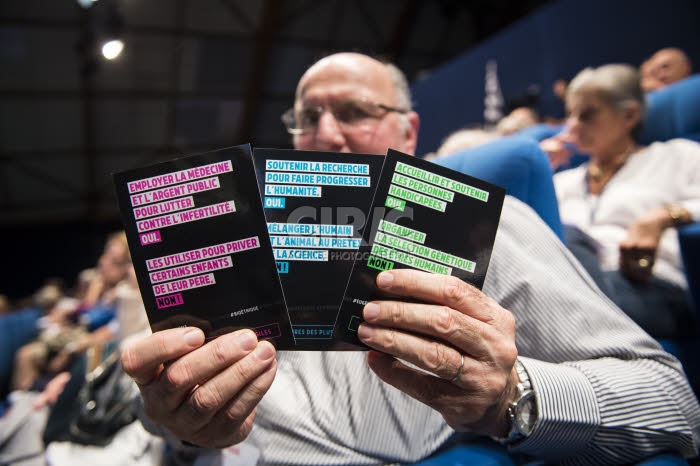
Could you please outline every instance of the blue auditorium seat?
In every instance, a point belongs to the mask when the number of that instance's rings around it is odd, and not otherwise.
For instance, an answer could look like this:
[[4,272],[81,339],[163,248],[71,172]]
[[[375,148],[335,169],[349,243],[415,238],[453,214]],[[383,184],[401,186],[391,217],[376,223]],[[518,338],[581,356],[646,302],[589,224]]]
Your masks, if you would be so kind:
[[553,173],[546,155],[539,147],[537,142],[527,137],[509,136],[480,146],[460,151],[443,158],[434,159],[435,163],[484,180],[505,188],[508,194],[519,199],[532,207],[557,235],[563,242],[563,230],[561,222],[552,179]]
[[15,353],[21,346],[27,343],[37,336],[38,330],[36,323],[41,314],[41,310],[34,308],[27,309],[13,312],[9,314],[0,316],[0,400],[4,400],[8,393],[14,360]]
[[696,74],[659,90],[647,94],[647,110],[640,142],[646,144],[657,141],[664,141],[675,138],[685,138],[700,142],[700,74]]

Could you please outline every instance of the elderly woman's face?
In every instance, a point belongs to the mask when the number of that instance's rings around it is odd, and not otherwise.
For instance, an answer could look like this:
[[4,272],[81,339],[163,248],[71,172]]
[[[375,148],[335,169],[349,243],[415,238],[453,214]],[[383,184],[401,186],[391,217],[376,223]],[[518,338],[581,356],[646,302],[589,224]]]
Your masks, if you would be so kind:
[[636,122],[631,119],[629,115],[614,108],[597,92],[581,90],[567,97],[567,124],[572,142],[576,144],[581,151],[595,155],[599,153],[605,153],[616,148],[629,137]]

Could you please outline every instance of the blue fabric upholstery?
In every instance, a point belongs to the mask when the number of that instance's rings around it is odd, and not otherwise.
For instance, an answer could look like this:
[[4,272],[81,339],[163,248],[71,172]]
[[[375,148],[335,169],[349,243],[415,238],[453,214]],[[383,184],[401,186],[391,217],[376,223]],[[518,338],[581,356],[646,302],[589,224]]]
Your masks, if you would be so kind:
[[0,400],[4,399],[8,393],[14,360],[15,353],[21,346],[29,342],[38,334],[37,324],[37,319],[42,315],[39,309],[30,308],[0,316]]
[[540,123],[525,128],[515,133],[519,136],[531,138],[537,141],[541,141],[559,134],[564,128],[563,124],[556,125],[544,123]]
[[112,304],[99,303],[91,308],[83,312],[80,317],[80,322],[87,327],[88,331],[91,332],[109,323],[116,315],[116,306]]
[[694,75],[654,92],[647,93],[647,110],[640,142],[646,144],[657,141],[664,141],[675,138],[685,138],[700,142],[700,74]]
[[678,230],[679,239],[682,257],[691,296],[696,312],[696,316],[700,321],[700,220],[694,223],[683,227]]
[[443,158],[435,159],[435,163],[484,180],[505,188],[508,194],[517,198],[531,206],[559,237],[563,242],[563,230],[561,222],[552,179],[553,174],[547,157],[534,139],[517,136],[509,136],[481,146],[461,151]]
[[674,342],[674,351],[669,351],[681,360],[690,382],[697,396],[700,397],[700,337],[700,290],[700,221],[683,227],[678,230],[681,254],[688,284],[690,297],[695,314],[696,324],[696,337]]
[[[505,449],[497,446],[475,445],[458,445],[439,454],[422,461],[414,464],[413,466],[465,466],[469,465],[490,466],[515,466],[515,462],[509,457]],[[637,466],[688,466],[688,462],[679,456],[671,454],[662,454],[637,463]],[[541,461],[533,461],[524,464],[524,466],[544,466],[552,463],[548,463]]]
[[484,445],[458,445],[439,454],[417,463],[413,466],[462,466],[469,465],[492,466],[515,466],[515,464],[503,448],[483,446]]

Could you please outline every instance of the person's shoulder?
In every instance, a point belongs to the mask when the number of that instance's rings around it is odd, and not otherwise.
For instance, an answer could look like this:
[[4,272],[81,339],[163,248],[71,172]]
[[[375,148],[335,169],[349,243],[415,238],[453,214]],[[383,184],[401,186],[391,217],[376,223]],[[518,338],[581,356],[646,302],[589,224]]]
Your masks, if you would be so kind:
[[677,138],[662,142],[655,142],[644,148],[640,160],[644,161],[644,164],[672,166],[679,170],[693,170],[697,168],[700,163],[700,144],[692,140]]
[[549,229],[533,208],[524,202],[508,194],[504,200],[499,227],[499,231],[513,232],[515,236],[524,229],[531,230],[537,230],[544,226]]
[[585,177],[588,163],[584,163],[576,167],[559,171],[553,175],[553,182],[556,190],[559,192],[563,189],[570,187],[573,185],[579,186]]
[[681,153],[696,153],[700,154],[700,143],[689,139],[681,138],[676,138],[661,142],[655,142],[648,146],[650,150],[668,153],[670,151]]

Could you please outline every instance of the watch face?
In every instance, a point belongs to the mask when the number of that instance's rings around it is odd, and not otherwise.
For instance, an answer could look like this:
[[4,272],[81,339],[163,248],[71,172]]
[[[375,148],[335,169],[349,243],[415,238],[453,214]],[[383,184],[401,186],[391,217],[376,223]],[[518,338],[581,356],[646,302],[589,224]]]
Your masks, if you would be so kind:
[[516,418],[519,430],[526,435],[529,435],[533,429],[537,419],[537,409],[534,392],[528,392],[523,397],[518,404]]

